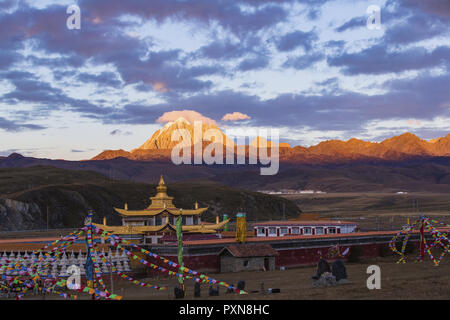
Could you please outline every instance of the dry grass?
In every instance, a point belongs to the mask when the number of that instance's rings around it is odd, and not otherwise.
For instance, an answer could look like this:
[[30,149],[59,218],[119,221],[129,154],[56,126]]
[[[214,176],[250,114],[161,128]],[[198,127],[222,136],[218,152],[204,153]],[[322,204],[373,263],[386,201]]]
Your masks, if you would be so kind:
[[[347,220],[356,221],[362,230],[381,230],[398,229],[405,224],[409,216],[411,222],[418,218],[422,212],[427,216],[444,223],[450,224],[450,199],[449,194],[429,193],[410,193],[406,194],[384,193],[328,193],[326,194],[306,194],[284,195],[282,196],[295,202],[304,213],[318,213],[321,218],[338,218]],[[419,210],[413,208],[413,204],[418,200]]]
[[[410,256],[411,262],[406,264],[395,264],[395,257],[382,258],[359,264],[347,264],[347,271],[350,284],[335,287],[323,288],[313,288],[311,277],[316,271],[313,267],[291,269],[283,271],[259,272],[250,272],[231,274],[223,274],[211,275],[221,280],[236,284],[240,280],[246,280],[246,288],[249,292],[254,291],[259,291],[261,287],[261,282],[264,282],[264,288],[281,288],[281,294],[264,295],[257,293],[251,293],[247,296],[232,294],[225,294],[225,290],[221,288],[221,295],[217,297],[207,297],[207,286],[203,286],[202,299],[254,299],[258,300],[267,299],[368,299],[450,299],[450,276],[449,272],[450,261],[443,261],[441,266],[435,268],[430,260],[423,264],[413,262],[415,257]],[[381,290],[368,290],[366,284],[368,274],[366,273],[367,267],[372,264],[376,264],[381,267]],[[130,293],[124,292],[126,297],[130,299],[149,299],[156,298],[173,299],[173,289],[164,294],[150,296],[143,291]],[[193,298],[193,285],[189,285],[187,291],[187,298]],[[173,286],[175,282],[168,282]]]
[[[446,257],[439,267],[434,267],[430,260],[420,263],[415,262],[415,255],[408,257],[409,262],[405,264],[395,264],[396,257],[379,258],[361,263],[347,264],[347,271],[350,284],[325,288],[313,288],[311,278],[315,271],[315,267],[296,268],[283,271],[278,270],[269,272],[249,272],[218,274],[209,274],[213,277],[236,285],[239,280],[246,280],[246,290],[250,291],[250,295],[226,294],[225,289],[220,287],[220,297],[208,297],[208,285],[202,285],[202,297],[196,300],[207,300],[211,299],[218,300],[272,300],[276,299],[299,300],[375,299],[385,299],[414,300],[418,299],[435,300],[441,300],[450,299],[450,276],[449,272],[450,262]],[[154,279],[145,279],[146,282],[169,286],[167,291],[157,291],[153,289],[138,287],[128,282],[122,280],[115,284],[115,293],[123,295],[125,300],[149,300],[174,299],[173,288],[177,284],[177,280],[165,278]],[[368,275],[366,271],[368,266],[374,264],[379,265],[381,269],[381,290],[368,290],[366,284]],[[264,282],[264,288],[281,288],[281,294],[260,294],[261,282]],[[187,292],[185,300],[193,299],[193,281],[188,280],[186,284]],[[88,295],[83,294],[79,299],[90,299]],[[55,295],[46,299],[62,299]],[[106,284],[109,285],[109,278],[105,277]],[[42,299],[39,297],[29,297],[29,299]],[[253,294],[252,291],[259,291]]]

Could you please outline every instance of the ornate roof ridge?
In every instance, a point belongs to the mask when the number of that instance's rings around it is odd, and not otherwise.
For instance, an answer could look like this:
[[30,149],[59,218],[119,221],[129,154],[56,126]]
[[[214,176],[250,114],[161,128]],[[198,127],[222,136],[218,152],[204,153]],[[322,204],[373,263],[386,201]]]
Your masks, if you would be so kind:
[[[93,223],[92,224],[106,231],[112,232],[116,232],[120,234],[141,234],[145,232],[157,232],[162,231],[167,228],[172,229],[172,231],[176,231],[176,226],[166,222],[166,223],[162,225],[152,226],[109,226],[101,224]],[[228,219],[217,224],[207,225],[183,225],[182,228],[183,231],[200,232],[213,232],[223,227],[230,220]]]
[[[174,216],[179,216],[180,208],[149,208],[141,210],[127,210],[119,208],[114,208],[114,210],[120,214],[126,216],[156,216],[163,213],[165,211]],[[181,210],[182,216],[189,215],[197,215],[201,214],[206,211],[210,207],[203,207],[205,208],[191,209],[185,209]]]

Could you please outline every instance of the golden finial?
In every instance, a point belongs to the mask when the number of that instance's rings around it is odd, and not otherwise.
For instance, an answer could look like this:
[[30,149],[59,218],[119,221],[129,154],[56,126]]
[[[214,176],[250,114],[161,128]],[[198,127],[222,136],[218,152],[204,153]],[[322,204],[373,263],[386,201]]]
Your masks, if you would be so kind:
[[163,176],[162,174],[160,177],[160,180],[158,186],[156,188],[158,194],[165,194],[167,190],[167,188],[164,181]]
[[198,202],[196,200],[195,205],[195,209],[198,209]]

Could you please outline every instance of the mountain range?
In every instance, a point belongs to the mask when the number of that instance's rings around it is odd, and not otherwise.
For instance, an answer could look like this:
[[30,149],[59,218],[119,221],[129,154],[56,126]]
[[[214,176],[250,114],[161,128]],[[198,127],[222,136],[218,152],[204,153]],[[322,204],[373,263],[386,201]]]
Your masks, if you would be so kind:
[[[71,170],[91,170],[102,174],[109,180],[123,180],[135,182],[155,183],[163,173],[168,183],[204,181],[218,182],[228,186],[252,190],[277,190],[284,189],[309,190],[318,190],[330,192],[395,192],[402,191],[439,192],[450,192],[450,135],[430,141],[424,140],[410,133],[406,133],[378,142],[369,142],[357,139],[351,139],[346,141],[328,140],[307,148],[300,146],[291,147],[285,143],[279,144],[280,158],[279,172],[272,176],[260,176],[260,165],[190,165],[186,164],[178,165],[173,164],[170,157],[173,146],[170,136],[178,128],[184,129],[192,134],[193,130],[192,125],[182,118],[166,125],[154,133],[151,138],[139,147],[131,151],[119,150],[107,150],[90,160],[78,161],[55,160],[26,157],[16,153],[0,158],[0,168],[13,168],[39,166],[49,166]],[[204,125],[202,133],[211,128],[220,130],[215,125]],[[221,131],[222,141],[230,141]],[[226,142],[227,148],[237,147],[231,143]],[[256,138],[250,145],[263,140]],[[247,155],[249,148],[247,144],[246,149]],[[203,148],[208,144],[203,143]]]
[[[286,143],[279,143],[280,161],[288,163],[315,164],[322,163],[323,164],[373,160],[386,161],[403,161],[409,159],[429,157],[450,157],[450,134],[444,137],[428,141],[410,133],[405,133],[380,142],[371,142],[353,138],[346,141],[336,140],[328,140],[309,147],[296,146],[292,147]],[[173,122],[169,122],[162,128],[158,130],[140,147],[130,151],[120,150],[107,150],[94,157],[92,160],[109,160],[120,157],[132,160],[147,161],[170,161],[171,149],[180,142],[171,139],[174,132],[178,130],[186,130],[189,134],[190,140],[189,144],[193,149],[195,144],[200,142],[194,141],[194,126],[182,117]],[[211,128],[219,131],[223,141],[215,142],[223,145],[224,154],[226,150],[237,151],[237,146],[232,139],[228,137],[214,124],[203,124],[201,130],[203,135]],[[249,145],[261,148],[265,146],[271,147],[272,143],[261,137],[257,137],[244,147],[247,157],[249,153]],[[211,142],[202,142],[203,149]]]

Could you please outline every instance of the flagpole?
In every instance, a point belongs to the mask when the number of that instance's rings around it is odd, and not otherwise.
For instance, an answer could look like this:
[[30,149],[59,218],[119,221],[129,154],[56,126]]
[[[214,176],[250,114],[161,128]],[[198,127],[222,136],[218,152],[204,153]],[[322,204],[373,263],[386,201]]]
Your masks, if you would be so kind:
[[[182,267],[184,266],[183,259],[183,250],[182,229],[182,209],[180,209],[180,213],[177,218],[176,223],[176,231],[178,247],[178,264]],[[184,282],[183,277],[178,277],[183,292],[185,292]],[[182,274],[183,272],[178,271]]]
[[[85,239],[87,252],[86,261],[86,265],[85,270],[86,268],[87,287],[94,288],[93,273],[93,263],[89,246],[88,241],[88,237],[90,233],[92,237],[92,215],[93,217],[92,211],[89,211],[87,218],[85,220],[85,225],[88,228],[86,234]],[[92,296],[92,300],[95,300],[95,293],[93,293]]]

